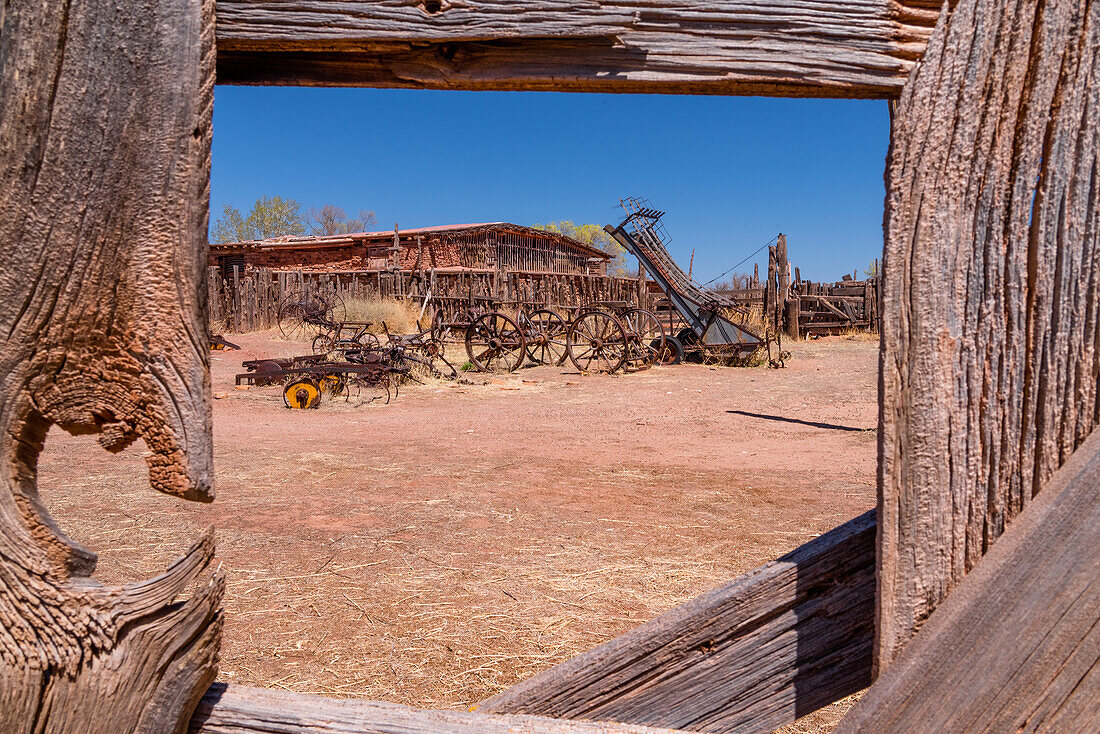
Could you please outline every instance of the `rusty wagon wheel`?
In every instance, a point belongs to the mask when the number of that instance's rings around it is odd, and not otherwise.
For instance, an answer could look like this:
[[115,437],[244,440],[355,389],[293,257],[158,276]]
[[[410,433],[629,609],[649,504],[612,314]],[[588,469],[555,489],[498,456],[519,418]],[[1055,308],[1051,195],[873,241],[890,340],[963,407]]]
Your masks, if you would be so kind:
[[627,330],[627,367],[636,370],[646,369],[656,364],[663,364],[666,357],[666,333],[658,317],[651,311],[640,308],[630,308],[619,317]]
[[564,362],[566,355],[568,323],[559,315],[551,309],[541,309],[524,316],[524,325],[527,331],[527,354],[531,361],[540,364],[559,365]]
[[485,372],[510,372],[516,370],[523,362],[526,355],[526,340],[523,331],[515,320],[501,312],[489,312],[476,318],[466,331],[465,344],[468,357],[477,370]]
[[627,331],[618,318],[607,312],[599,310],[589,310],[579,313],[567,329],[567,355],[580,372],[600,372],[613,373],[623,365],[627,356]]
[[292,292],[285,297],[279,307],[277,314],[278,326],[283,337],[290,341],[310,341],[320,334],[333,331],[347,319],[346,305],[338,292],[330,291],[326,293],[316,293]]

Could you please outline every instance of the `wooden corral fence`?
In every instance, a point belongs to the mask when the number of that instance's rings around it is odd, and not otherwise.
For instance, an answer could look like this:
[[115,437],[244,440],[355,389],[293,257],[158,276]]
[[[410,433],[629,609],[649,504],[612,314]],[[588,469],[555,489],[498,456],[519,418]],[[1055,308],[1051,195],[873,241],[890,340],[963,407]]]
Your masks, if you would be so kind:
[[865,280],[848,280],[831,283],[816,283],[808,281],[794,281],[787,301],[797,303],[797,310],[792,312],[789,306],[783,310],[789,316],[783,326],[788,334],[796,333],[800,336],[811,334],[829,334],[852,329],[873,332],[879,331],[881,281],[877,277]]
[[[0,296],[0,732],[525,732],[640,731],[635,725],[753,733],[769,731],[872,683],[837,732],[1081,732],[1100,730],[1100,437],[1095,432],[1100,382],[1100,3],[1089,0],[751,0],[456,2],[217,1],[190,0],[27,1],[4,4],[0,20],[0,240],[5,259]],[[193,502],[215,500],[205,275],[214,71],[222,83],[862,97],[891,100],[882,296],[878,498],[876,510],[619,638],[500,694],[475,712],[447,713],[231,686],[216,682],[227,586],[209,531],[160,576],[119,587],[95,582],[96,554],[65,535],[50,516],[37,488],[38,459],[50,428],[92,435],[111,453],[144,442],[151,489]]]
[[[877,275],[858,281],[858,272],[835,283],[818,283],[802,280],[798,268],[791,265],[788,259],[786,235],[779,235],[778,244],[770,247],[767,279],[762,282],[757,270],[750,276],[739,276],[730,288],[718,290],[720,294],[735,301],[742,307],[761,313],[773,333],[782,332],[793,337],[804,337],[811,334],[832,334],[851,329],[877,332],[881,315],[881,279]],[[873,272],[879,272],[878,261],[874,262]]]
[[213,329],[230,333],[239,333],[276,327],[279,306],[288,294],[338,292],[345,300],[389,298],[415,300],[419,305],[430,291],[431,301],[427,317],[441,306],[448,318],[468,307],[490,307],[505,310],[551,308],[565,316],[582,306],[601,301],[627,302],[651,308],[658,297],[650,292],[644,279],[613,276],[510,271],[502,269],[464,270],[428,270],[417,273],[397,270],[350,271],[277,271],[259,268],[242,273],[235,267],[227,280],[219,267],[208,267],[208,281],[210,322]]

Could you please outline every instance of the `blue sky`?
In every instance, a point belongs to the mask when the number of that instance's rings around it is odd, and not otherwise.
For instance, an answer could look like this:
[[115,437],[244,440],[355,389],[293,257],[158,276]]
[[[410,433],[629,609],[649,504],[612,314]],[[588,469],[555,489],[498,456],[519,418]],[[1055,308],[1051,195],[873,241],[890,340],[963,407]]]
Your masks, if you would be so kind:
[[[886,102],[715,97],[236,87],[218,86],[215,93],[211,220],[230,202],[246,212],[259,196],[278,195],[299,200],[305,209],[332,202],[350,214],[364,208],[376,211],[380,229],[501,220],[528,225],[562,219],[603,224],[620,222],[619,196],[646,196],[665,212],[674,257],[686,268],[694,247],[696,280],[705,281],[734,265],[781,231],[788,235],[791,260],[809,280],[836,280],[882,254],[883,170],[890,132]],[[766,266],[766,252],[738,269],[750,272],[754,260]]]

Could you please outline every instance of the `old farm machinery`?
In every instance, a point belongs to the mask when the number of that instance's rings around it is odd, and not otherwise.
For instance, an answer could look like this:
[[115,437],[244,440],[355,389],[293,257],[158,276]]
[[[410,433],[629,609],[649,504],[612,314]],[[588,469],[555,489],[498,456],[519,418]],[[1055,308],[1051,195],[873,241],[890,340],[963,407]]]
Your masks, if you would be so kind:
[[581,372],[614,372],[621,369],[637,371],[657,363],[665,349],[665,330],[655,314],[627,303],[598,302],[580,309],[569,319],[551,309],[519,310],[514,317],[501,311],[467,309],[453,319],[445,319],[442,309],[437,310],[433,323],[433,333],[441,343],[464,343],[471,366],[480,371],[511,372],[527,361],[536,364],[559,366],[569,361]]
[[626,302],[597,301],[574,311],[569,318],[549,308],[508,310],[468,307],[449,317],[441,307],[434,312],[431,327],[413,334],[391,334],[382,322],[382,335],[377,334],[371,322],[346,320],[344,300],[335,292],[289,296],[279,308],[279,329],[286,339],[311,343],[314,354],[333,355],[346,362],[358,362],[370,355],[393,367],[409,366],[411,377],[418,373],[454,377],[458,371],[447,358],[447,345],[463,345],[469,362],[464,368],[482,372],[510,373],[527,363],[560,366],[568,362],[581,372],[637,371],[659,363],[673,362],[680,353],[656,314]]
[[325,355],[304,355],[293,357],[244,361],[241,365],[248,371],[236,375],[236,384],[269,385],[281,385],[285,406],[294,409],[318,408],[324,396],[339,397],[349,400],[353,397],[366,402],[386,404],[396,395],[401,378],[408,374],[409,367],[389,365],[377,360],[358,362],[329,360]]
[[767,345],[764,339],[728,317],[733,314],[746,314],[736,302],[706,289],[696,283],[677,265],[668,252],[669,238],[660,220],[665,213],[652,208],[645,199],[629,198],[621,201],[627,216],[617,227],[608,224],[604,229],[630,253],[634,255],[666,294],[670,306],[686,325],[667,337],[667,346],[661,353],[661,360],[674,360],[676,355],[693,355],[705,361],[729,361],[748,355]]

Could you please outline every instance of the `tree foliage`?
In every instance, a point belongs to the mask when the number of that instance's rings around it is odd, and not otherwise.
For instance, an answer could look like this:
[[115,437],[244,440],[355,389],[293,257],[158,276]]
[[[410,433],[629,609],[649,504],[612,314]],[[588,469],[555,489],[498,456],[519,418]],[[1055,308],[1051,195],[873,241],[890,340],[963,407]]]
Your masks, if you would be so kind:
[[281,197],[262,197],[256,201],[247,217],[242,216],[241,212],[230,204],[225,206],[222,214],[215,222],[212,238],[215,242],[233,242],[287,236],[299,236],[305,234],[305,222],[300,212],[301,206],[299,202]]
[[278,196],[258,198],[247,216],[231,204],[226,205],[214,224],[210,240],[216,243],[237,242],[287,236],[318,235],[335,235],[364,231],[377,221],[373,211],[361,210],[356,218],[349,218],[342,208],[330,204],[319,208],[311,208],[307,214],[301,214],[301,203]]
[[578,225],[568,220],[561,220],[543,224],[535,224],[534,228],[557,233],[573,239],[610,255],[611,259],[608,263],[608,274],[620,277],[632,276],[636,274],[636,265],[633,271],[627,265],[627,251],[617,242],[600,226],[596,224],[582,224]]
[[375,212],[366,210],[361,210],[356,218],[348,218],[344,210],[337,206],[327,204],[319,209],[311,208],[305,217],[305,222],[310,234],[318,236],[346,234],[365,231],[377,221]]

